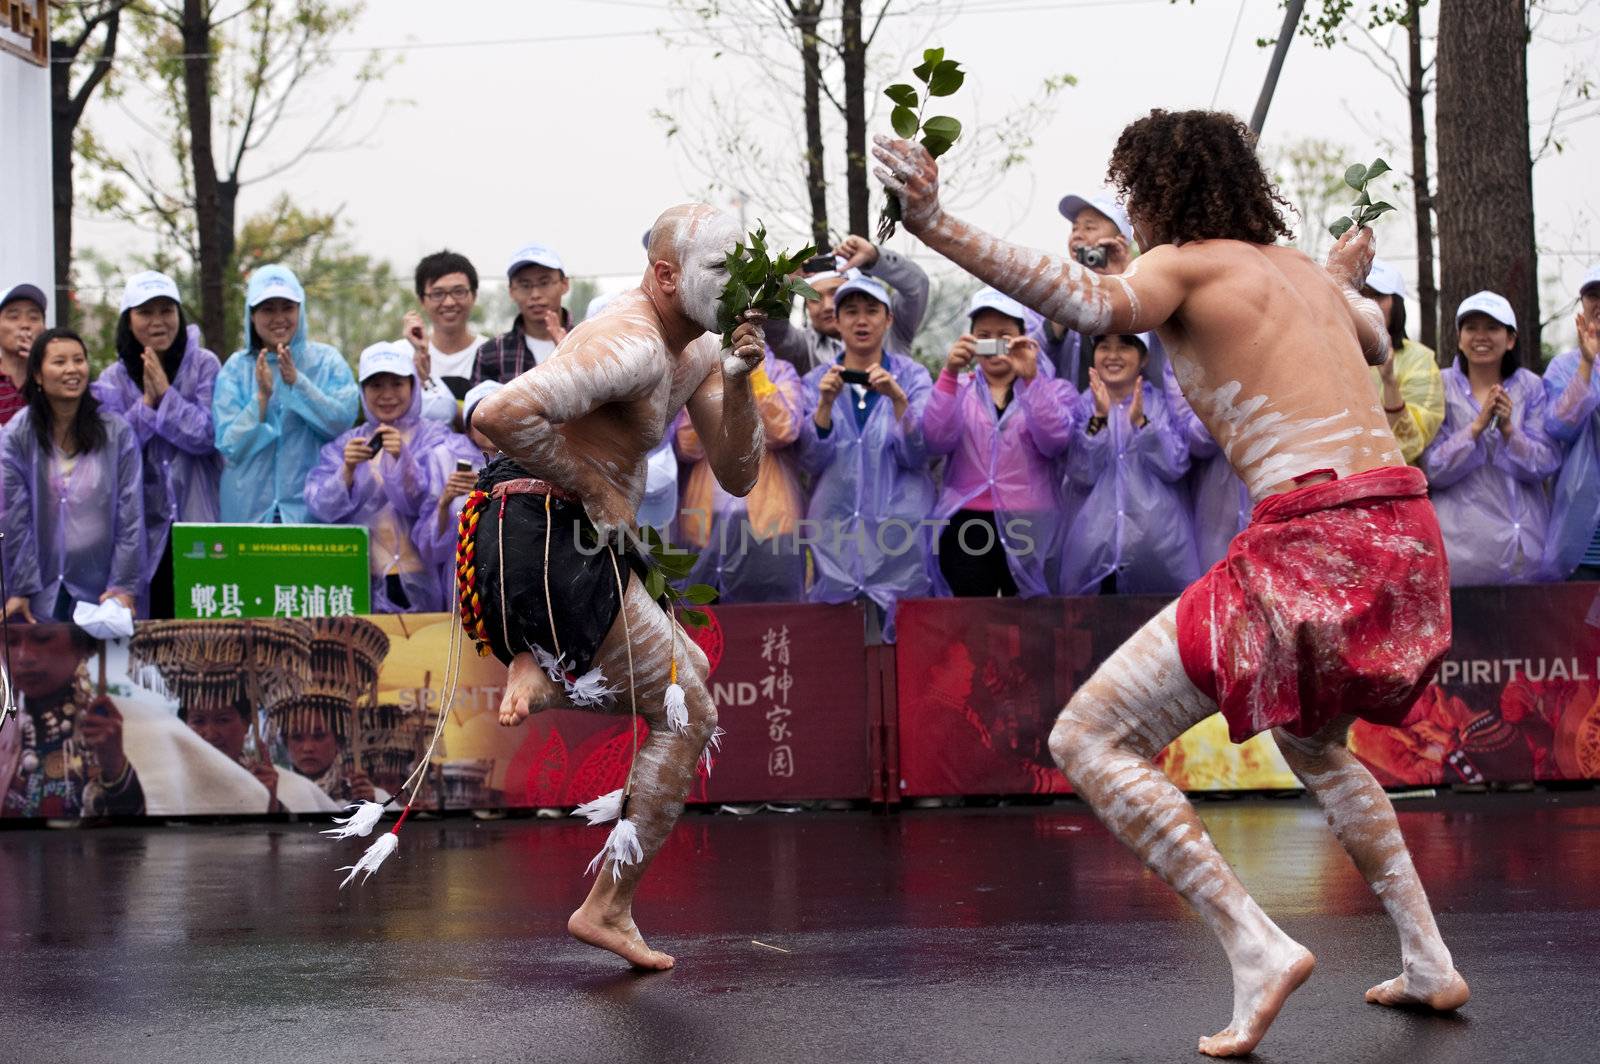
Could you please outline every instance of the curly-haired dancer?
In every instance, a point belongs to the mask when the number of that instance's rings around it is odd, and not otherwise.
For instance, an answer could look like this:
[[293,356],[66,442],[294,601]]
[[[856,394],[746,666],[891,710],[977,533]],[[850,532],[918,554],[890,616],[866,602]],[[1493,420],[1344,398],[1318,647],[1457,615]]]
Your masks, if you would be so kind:
[[1315,963],[1312,954],[1279,929],[1247,894],[1179,790],[1148,760],[1171,740],[1220,708],[1236,742],[1267,728],[1398,927],[1403,973],[1367,991],[1369,1003],[1455,1009],[1470,995],[1442,940],[1386,795],[1344,744],[1352,717],[1397,725],[1432,676],[1450,641],[1448,574],[1439,531],[1420,473],[1406,467],[1368,378],[1367,364],[1383,364],[1391,351],[1377,306],[1358,294],[1375,250],[1370,229],[1351,230],[1334,245],[1325,270],[1293,248],[1272,243],[1287,231],[1247,130],[1229,114],[1157,111],[1125,128],[1110,160],[1109,175],[1124,197],[1143,255],[1122,275],[1100,276],[1073,262],[1002,242],[943,212],[936,165],[922,148],[904,141],[877,140],[878,176],[902,201],[905,224],[920,239],[978,277],[1070,328],[1094,334],[1158,330],[1183,391],[1257,501],[1254,518],[1221,562],[1118,650],[1071,699],[1052,732],[1050,747],[1064,773],[1112,831],[1194,907],[1218,936],[1232,965],[1233,1019],[1222,1032],[1199,1041],[1200,1051],[1217,1056],[1248,1054]]

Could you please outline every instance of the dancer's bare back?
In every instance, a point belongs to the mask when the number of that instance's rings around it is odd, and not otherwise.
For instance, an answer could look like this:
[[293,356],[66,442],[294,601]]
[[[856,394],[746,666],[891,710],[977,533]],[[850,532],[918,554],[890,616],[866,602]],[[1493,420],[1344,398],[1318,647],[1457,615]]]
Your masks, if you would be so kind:
[[907,229],[963,268],[1057,322],[1091,334],[1157,331],[1171,359],[1181,389],[1255,498],[1292,488],[1296,477],[1326,468],[1344,477],[1376,467],[1404,464],[1366,369],[1389,358],[1389,343],[1378,307],[1358,294],[1374,253],[1371,230],[1352,230],[1334,246],[1327,269],[1293,248],[1226,240],[1157,246],[1143,254],[1124,275],[1101,276],[1072,260],[1005,243],[946,214],[937,202],[937,167],[924,150],[906,141],[879,141],[880,177],[903,198]]

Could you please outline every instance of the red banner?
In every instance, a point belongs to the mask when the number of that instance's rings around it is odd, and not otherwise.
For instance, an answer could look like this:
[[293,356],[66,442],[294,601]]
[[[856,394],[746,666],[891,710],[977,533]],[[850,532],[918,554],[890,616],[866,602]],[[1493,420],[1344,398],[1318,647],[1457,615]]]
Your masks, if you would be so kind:
[[[733,605],[708,609],[713,624],[694,634],[711,664],[710,687],[725,734],[708,780],[703,772],[689,800],[716,803],[869,798],[873,772],[862,612],[858,606]],[[497,765],[490,778],[503,784],[492,802],[509,806],[567,806],[587,801],[622,784],[633,744],[626,723],[612,714],[557,711],[536,715],[518,730],[495,729],[503,766]],[[463,804],[482,804],[484,797],[463,796]]]
[[[922,600],[901,604],[897,652],[899,781],[903,796],[1046,794],[1070,790],[1051,760],[1046,746],[1052,722],[1076,689],[1111,652],[1165,603],[1157,598],[1108,597],[1028,600]],[[1448,661],[1404,729],[1356,725],[1350,744],[1386,786],[1600,778],[1600,587],[1590,583],[1495,589],[1459,589],[1453,596],[1455,639]],[[1298,786],[1266,735],[1235,746],[1216,716],[1171,744],[1158,760],[1185,790],[1274,789]]]

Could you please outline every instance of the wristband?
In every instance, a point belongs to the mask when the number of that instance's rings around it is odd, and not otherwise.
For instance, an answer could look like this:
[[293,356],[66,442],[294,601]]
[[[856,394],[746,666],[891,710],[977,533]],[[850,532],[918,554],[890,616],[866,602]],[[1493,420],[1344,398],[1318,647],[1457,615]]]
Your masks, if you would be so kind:
[[1094,415],[1088,421],[1085,427],[1086,434],[1090,436],[1096,435],[1103,430],[1107,422],[1105,417],[1098,415]]
[[1398,406],[1393,408],[1386,406],[1383,407],[1384,412],[1390,415],[1394,415],[1402,413],[1407,409],[1407,404],[1403,402]]

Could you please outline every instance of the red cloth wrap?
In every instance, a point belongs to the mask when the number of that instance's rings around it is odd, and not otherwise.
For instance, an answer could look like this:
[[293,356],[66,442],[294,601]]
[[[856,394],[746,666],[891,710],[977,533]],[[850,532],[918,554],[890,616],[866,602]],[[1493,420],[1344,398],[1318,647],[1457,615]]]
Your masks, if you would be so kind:
[[[1433,677],[1451,641],[1448,563],[1424,475],[1413,467],[1386,467],[1309,485],[1266,498],[1257,505],[1250,525],[1234,539],[1225,557],[1180,596],[1177,613],[1179,657],[1190,680],[1217,703],[1235,743],[1278,726],[1297,736],[1309,736],[1343,713],[1382,725],[1399,725]],[[1319,470],[1297,481],[1333,473]]]

